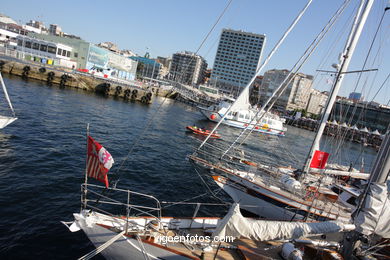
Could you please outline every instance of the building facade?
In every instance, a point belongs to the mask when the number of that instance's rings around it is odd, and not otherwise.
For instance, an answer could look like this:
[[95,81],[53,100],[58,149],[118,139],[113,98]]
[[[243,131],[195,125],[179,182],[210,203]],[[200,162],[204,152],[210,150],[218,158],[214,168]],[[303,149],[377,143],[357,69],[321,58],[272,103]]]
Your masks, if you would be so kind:
[[307,113],[309,113],[313,115],[318,115],[322,113],[324,108],[326,104],[327,98],[328,100],[328,95],[324,94],[324,93],[319,91],[315,89],[311,89],[311,91],[310,95],[306,109]]
[[146,78],[157,79],[160,77],[160,73],[162,66],[162,64],[155,60],[145,57],[134,56],[128,58],[130,59],[138,62],[137,73],[137,78]]
[[71,59],[75,61],[76,63],[76,69],[85,69],[87,68],[87,64],[89,51],[90,43],[85,41],[81,39],[70,38],[66,37],[62,37],[54,35],[42,34],[35,33],[29,32],[28,35],[34,38],[43,40],[51,42],[64,44],[68,46],[72,47],[73,51],[71,54]]
[[228,29],[223,29],[220,39],[211,76],[211,81],[223,92],[237,96],[241,90],[241,89],[245,87],[256,73],[262,54],[266,39],[265,35],[251,33],[247,32]]
[[[299,73],[294,76],[294,77],[290,82],[285,90],[276,101],[274,105],[275,108],[281,110],[287,110],[306,109],[309,99],[312,87],[313,76]],[[264,104],[266,101],[272,94],[280,85],[289,74],[289,70],[277,70],[276,69],[265,72],[260,89],[260,104]]]
[[388,128],[390,120],[390,107],[388,106],[377,104],[370,102],[362,102],[354,103],[350,101],[346,100],[338,100],[333,107],[332,111],[330,114],[330,119],[331,121],[335,120],[339,122],[346,122],[351,126],[355,125],[359,128],[367,127],[371,131],[378,130],[381,134],[385,134]]
[[191,52],[184,51],[186,52],[175,53],[172,57],[172,61],[170,66],[168,78],[177,82],[189,85],[195,86],[200,84],[204,81],[205,73],[206,75],[207,64],[206,60],[202,57]]
[[71,54],[73,51],[72,47],[59,43],[50,42],[26,36],[19,35],[16,37],[17,41],[17,45],[16,49],[18,52],[19,57],[18,58],[41,63],[42,64],[54,65],[59,66],[70,68],[76,68],[76,62],[71,59]]
[[363,101],[363,98],[361,93],[355,92],[351,92],[349,95],[349,99],[350,99],[355,102]]
[[128,80],[134,80],[136,77],[137,62],[129,59],[125,56],[113,52],[107,49],[99,47],[83,40],[72,37],[63,37],[52,35],[29,33],[32,37],[56,43],[60,43],[72,47],[72,51],[70,55],[71,60],[76,62],[76,66],[75,69],[87,69],[93,72],[97,72],[108,77],[117,78]]

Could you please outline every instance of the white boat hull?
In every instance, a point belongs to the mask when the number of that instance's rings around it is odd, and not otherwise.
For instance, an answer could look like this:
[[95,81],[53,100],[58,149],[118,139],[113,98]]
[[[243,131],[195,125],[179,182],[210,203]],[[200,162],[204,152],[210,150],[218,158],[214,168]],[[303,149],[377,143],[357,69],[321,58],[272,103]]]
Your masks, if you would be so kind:
[[267,189],[238,176],[229,176],[229,178],[220,176],[212,176],[217,185],[221,187],[235,202],[240,204],[242,208],[252,213],[265,218],[289,221],[299,219],[303,219],[309,211],[311,215],[310,219],[317,220],[339,220],[344,222],[348,222],[348,218],[344,218],[336,215],[310,206],[310,202],[307,204],[303,204],[290,198],[273,191],[271,188]]
[[[283,128],[279,129],[273,127],[266,124],[260,124],[256,125],[250,122],[249,120],[245,121],[239,121],[228,117],[224,117],[226,118],[222,121],[222,124],[241,129],[247,128],[253,131],[271,135],[284,136],[285,134],[285,130],[287,130]],[[219,122],[223,116],[223,115],[215,111],[211,110],[207,108],[198,107],[202,114],[209,120],[215,122]]]
[[13,122],[17,120],[17,118],[16,117],[12,117],[0,116],[0,129],[2,129]]

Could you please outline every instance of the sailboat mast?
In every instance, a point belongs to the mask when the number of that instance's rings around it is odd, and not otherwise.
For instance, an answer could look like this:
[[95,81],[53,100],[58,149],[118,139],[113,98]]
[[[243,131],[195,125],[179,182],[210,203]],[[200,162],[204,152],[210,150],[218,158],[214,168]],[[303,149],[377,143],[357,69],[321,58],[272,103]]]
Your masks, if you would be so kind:
[[89,139],[88,141],[89,133],[89,127],[90,127],[89,123],[87,123],[86,140],[86,156],[85,169],[85,173],[84,188],[82,197],[83,209],[86,209],[87,199],[87,190],[88,172],[88,145]]
[[341,64],[338,72],[337,73],[336,79],[326,105],[317,133],[310,150],[308,157],[304,166],[304,171],[306,174],[309,170],[312,159],[315,151],[319,149],[320,145],[320,141],[334,104],[344,78],[344,75],[348,68],[352,57],[369,13],[373,4],[374,0],[361,0],[361,2],[352,27],[345,46],[341,56],[340,63]]
[[288,35],[292,30],[301,18],[311,4],[312,0],[309,0],[305,6],[289,27],[282,37],[277,43],[271,51],[260,67],[257,70],[255,74],[249,82],[241,92],[237,99],[235,101],[229,108],[225,113],[217,124],[206,138],[201,144],[198,148],[197,150],[200,150],[209,139],[210,137],[224,120],[228,114],[232,109],[235,105],[237,103],[242,99],[242,95],[249,92],[249,89],[257,77],[268,63],[271,58],[283,42]]

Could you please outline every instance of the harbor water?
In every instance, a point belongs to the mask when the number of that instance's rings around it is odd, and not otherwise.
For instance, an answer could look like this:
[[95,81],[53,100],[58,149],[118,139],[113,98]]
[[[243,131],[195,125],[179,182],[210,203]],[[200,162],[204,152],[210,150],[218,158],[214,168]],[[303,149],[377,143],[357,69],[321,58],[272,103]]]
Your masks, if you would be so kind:
[[[207,193],[207,189],[186,158],[200,142],[200,138],[184,131],[187,125],[196,125],[210,130],[215,124],[203,119],[201,115],[196,109],[170,99],[156,98],[151,105],[128,102],[105,97],[79,90],[47,86],[43,83],[34,81],[25,81],[17,77],[4,76],[10,97],[17,114],[18,120],[0,131],[0,259],[75,259],[95,249],[82,232],[71,233],[60,221],[69,221],[73,219],[72,214],[80,211],[80,185],[84,180],[86,125],[90,123],[90,134],[112,154],[115,164],[111,170],[112,174],[120,174],[121,178],[118,187],[152,195],[163,201],[181,201]],[[303,162],[315,133],[289,126],[286,136],[282,138],[253,134],[243,145],[244,149],[258,160],[264,162],[282,162],[286,165],[300,166]],[[377,153],[372,149],[352,143],[348,143],[341,148],[345,152],[336,157],[344,163],[358,165],[368,172]],[[222,126],[218,131],[224,140],[214,140],[216,145],[226,144],[233,140],[240,130]],[[173,207],[166,208],[163,213],[168,215],[191,216],[195,207],[189,206],[180,210]],[[226,207],[200,208],[203,215],[222,215]],[[211,202],[219,203],[220,201],[207,194],[191,201]],[[1,114],[6,113],[3,96],[1,102]],[[323,144],[331,146],[332,141],[327,138]],[[226,201],[226,195],[221,192],[219,196]],[[217,189],[216,184],[212,188]]]

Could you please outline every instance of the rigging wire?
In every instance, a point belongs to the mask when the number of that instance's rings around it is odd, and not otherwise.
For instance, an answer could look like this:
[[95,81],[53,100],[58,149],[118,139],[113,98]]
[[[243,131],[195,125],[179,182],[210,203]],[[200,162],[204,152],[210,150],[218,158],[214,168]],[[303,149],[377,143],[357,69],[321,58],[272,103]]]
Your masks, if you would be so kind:
[[[140,136],[132,145],[127,155],[124,159],[115,173],[117,174],[117,178],[113,183],[113,187],[115,188],[120,179],[120,174],[121,176],[122,172],[119,172],[122,168],[124,164],[128,159],[132,153],[134,149],[150,127],[154,119],[159,112],[165,101],[166,101],[167,97],[164,98],[164,99],[157,109],[153,114],[149,121],[147,123],[140,135]],[[201,48],[210,35],[225,13],[232,2],[234,0],[229,0],[229,1],[222,12],[219,16],[217,20],[207,34],[196,51],[195,54],[199,53],[198,52]],[[187,65],[187,69],[189,67],[190,63]]]
[[[299,69],[304,65],[307,60],[318,46],[319,44],[332,27],[343,12],[347,6],[350,0],[345,1],[328,22],[326,25],[316,37],[293,67],[290,72],[276,90],[274,91],[272,95],[263,106],[263,108],[256,113],[251,122],[257,118],[256,124],[258,124],[264,115],[269,112],[273,105],[276,101],[283,93],[283,92],[298,73]],[[231,145],[228,150],[223,154],[225,154],[237,143],[240,137],[245,133],[248,128],[249,127],[245,128]],[[254,128],[249,130],[249,131],[238,146],[239,148],[252,132],[253,132]],[[268,104],[268,108],[266,111],[265,109]],[[262,113],[260,117],[257,116]],[[273,101],[271,104],[271,99]],[[265,110],[264,114],[262,112]]]
[[218,18],[206,35],[201,43],[197,49],[194,54],[196,54],[193,56],[192,56],[188,62],[186,67],[183,70],[183,72],[180,72],[180,81],[183,81],[183,75],[184,77],[186,73],[190,66],[193,59],[195,59],[195,55],[196,55],[197,55],[199,51],[202,47],[217,25],[231,4],[233,0],[229,0],[222,12],[219,16]]
[[230,106],[217,124],[206,138],[194,153],[201,149],[204,144],[208,141],[211,136],[221,124],[228,114],[232,109],[243,94],[245,92],[246,92],[253,83],[262,70],[282,43],[298,22],[311,4],[312,0],[309,0],[305,6],[298,15],[293,22],[288,28],[283,35],[276,44],[262,64],[257,70],[255,74],[242,91],[241,93],[234,103]]
[[[365,59],[362,68],[363,71],[365,69],[372,50],[379,31],[381,27],[384,17],[386,13],[387,9],[385,9],[379,22],[369,48]],[[336,155],[340,152],[344,139],[347,135],[347,131],[344,131],[344,134],[341,134],[341,138],[340,141],[337,146],[336,151]],[[358,103],[356,103],[353,107],[353,109],[350,116],[348,124],[351,124],[357,109]],[[355,92],[361,80],[363,74],[364,73],[360,72],[354,90]],[[387,77],[372,99],[373,100],[380,91],[389,77],[390,73],[389,73]],[[364,112],[367,107],[367,103],[361,110],[359,115],[358,118],[361,118]],[[351,107],[349,104],[345,113],[346,117]]]

